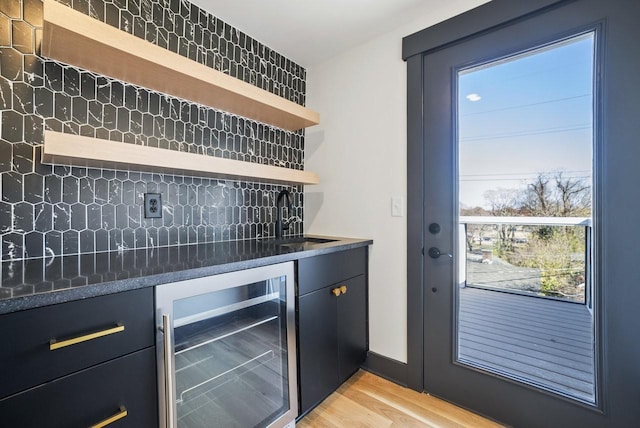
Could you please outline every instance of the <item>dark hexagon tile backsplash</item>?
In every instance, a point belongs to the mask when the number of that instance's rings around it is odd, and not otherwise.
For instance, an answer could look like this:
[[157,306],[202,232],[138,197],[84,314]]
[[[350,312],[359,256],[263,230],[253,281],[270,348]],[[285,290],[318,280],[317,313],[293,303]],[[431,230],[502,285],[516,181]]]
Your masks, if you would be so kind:
[[[129,249],[225,241],[270,236],[274,233],[276,195],[284,186],[130,171],[118,171],[40,164],[40,153],[44,129],[54,131],[291,168],[303,170],[304,148],[304,131],[290,132],[45,59],[39,55],[42,36],[42,0],[13,0],[0,2],[0,234],[2,245],[2,261]],[[305,101],[305,72],[303,68],[204,11],[184,0],[60,0],[63,4],[172,51],[302,105]],[[143,193],[161,193],[163,200],[163,218],[145,219],[143,213]],[[302,234],[302,186],[290,188],[295,197],[291,235]]]

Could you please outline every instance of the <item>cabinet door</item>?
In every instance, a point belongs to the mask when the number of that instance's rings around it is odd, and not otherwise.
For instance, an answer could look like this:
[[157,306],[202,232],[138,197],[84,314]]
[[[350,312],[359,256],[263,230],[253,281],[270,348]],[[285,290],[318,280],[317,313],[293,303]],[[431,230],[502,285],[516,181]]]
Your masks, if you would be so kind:
[[307,412],[338,387],[337,344],[337,297],[330,291],[335,287],[327,287],[299,297],[298,307],[299,315],[298,333],[299,359],[300,405],[300,414]]
[[342,383],[358,370],[365,360],[368,347],[367,338],[367,297],[365,276],[363,275],[344,282],[346,290],[337,300],[338,322],[338,353],[339,383]]
[[0,400],[0,427],[37,428],[57,428],[103,426],[123,427],[139,428],[157,427],[157,394],[155,374],[155,356],[154,347],[139,351],[53,381],[10,397]]

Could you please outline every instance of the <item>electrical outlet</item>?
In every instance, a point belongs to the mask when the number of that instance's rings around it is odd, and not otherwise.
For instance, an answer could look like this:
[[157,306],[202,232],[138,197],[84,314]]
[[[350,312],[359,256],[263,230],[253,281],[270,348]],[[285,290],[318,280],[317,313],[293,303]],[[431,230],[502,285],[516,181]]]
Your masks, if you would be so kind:
[[162,201],[161,194],[157,193],[144,193],[144,218],[162,218]]

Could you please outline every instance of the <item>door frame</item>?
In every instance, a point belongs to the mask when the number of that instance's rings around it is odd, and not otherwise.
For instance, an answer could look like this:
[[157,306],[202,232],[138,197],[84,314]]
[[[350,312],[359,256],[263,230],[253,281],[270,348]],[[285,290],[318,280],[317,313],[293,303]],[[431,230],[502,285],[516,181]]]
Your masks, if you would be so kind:
[[[625,426],[637,420],[640,392],[637,388],[640,375],[636,362],[640,360],[640,345],[631,340],[640,319],[632,304],[640,300],[640,288],[632,285],[640,282],[640,274],[631,268],[637,264],[631,251],[638,237],[637,230],[625,228],[635,223],[631,219],[632,213],[640,212],[640,200],[629,193],[633,182],[640,182],[640,173],[631,170],[627,158],[640,159],[640,149],[633,143],[640,132],[640,125],[636,125],[638,108],[623,102],[626,91],[637,85],[630,72],[620,73],[620,51],[634,47],[629,33],[610,31],[614,35],[606,45],[605,58],[614,50],[617,60],[610,65],[619,80],[604,79],[601,85],[605,92],[600,101],[602,128],[597,122],[596,135],[603,143],[593,149],[599,171],[593,186],[602,198],[594,215],[596,231],[598,273],[595,280],[602,282],[599,306],[600,320],[596,326],[600,367],[596,369],[601,375],[599,408],[591,407],[588,411],[599,415],[599,426]],[[403,58],[407,63],[407,208],[407,386],[422,393],[425,385],[424,361],[425,355],[425,238],[426,230],[424,181],[426,176],[424,139],[425,119],[423,115],[424,57],[429,54],[510,25],[581,0],[534,0],[523,2],[508,0],[494,0],[477,8],[403,39]],[[635,12],[640,6],[628,0],[616,0],[610,4],[613,18],[623,28],[630,28],[635,13],[622,16],[621,11]],[[640,59],[630,55],[622,66],[637,73],[640,68]],[[549,416],[562,418],[561,408],[553,405],[553,409],[545,409]],[[611,213],[602,210],[602,206],[610,204],[619,211]],[[613,142],[603,154],[606,137]],[[609,168],[617,161],[622,161],[622,168]],[[608,180],[605,198],[603,180]],[[608,25],[605,21],[605,34],[609,33]],[[613,223],[612,217],[620,218]]]

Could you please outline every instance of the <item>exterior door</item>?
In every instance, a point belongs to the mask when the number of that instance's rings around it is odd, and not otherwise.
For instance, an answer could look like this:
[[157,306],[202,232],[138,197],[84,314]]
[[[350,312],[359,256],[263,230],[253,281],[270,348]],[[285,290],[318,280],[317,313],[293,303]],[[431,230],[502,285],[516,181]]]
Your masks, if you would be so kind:
[[[447,38],[408,58],[409,118],[409,193],[416,198],[409,202],[409,280],[419,279],[421,293],[409,288],[409,383],[415,388],[422,379],[423,390],[513,426],[622,427],[638,424],[640,396],[640,346],[636,340],[640,317],[635,305],[640,301],[639,275],[634,258],[639,235],[635,220],[639,207],[636,186],[640,181],[639,104],[635,98],[640,67],[638,52],[640,3],[633,1],[580,0],[549,2],[539,10],[456,39]],[[558,235],[579,237],[568,259],[583,259],[582,271],[516,266],[495,243],[525,249],[534,238],[545,244]],[[479,215],[474,216],[466,202],[469,190],[464,178],[475,175],[478,181],[520,180],[521,191],[497,215],[506,185],[493,192],[478,182],[478,191],[493,198],[493,206],[478,207]],[[473,136],[466,127],[473,122],[465,116],[479,113],[462,105],[499,95],[505,98],[523,97],[491,120],[476,121]],[[579,211],[560,194],[557,212],[539,205],[543,195],[579,183],[589,199]],[[468,175],[469,156],[483,162],[483,151],[496,150],[490,146],[469,148],[468,141],[479,143],[502,138],[508,141],[499,155]],[[445,34],[457,22],[475,26],[483,16],[482,7],[440,27]],[[559,275],[574,277],[571,290],[545,288]],[[477,94],[469,82],[491,73],[490,85]],[[549,72],[551,87],[536,87],[541,68]],[[536,116],[540,126],[527,125],[541,105],[557,111]],[[470,271],[470,248],[475,244],[478,270]],[[534,290],[522,281],[531,273],[540,277]],[[546,246],[546,257],[555,263],[564,256]],[[509,273],[513,274],[483,282],[481,274]],[[574,74],[557,79],[564,62]],[[568,90],[587,78],[590,83],[568,95]],[[512,2],[494,0],[492,7],[511,7]],[[504,109],[486,99],[490,112]],[[404,42],[414,50],[421,37]],[[559,169],[550,159],[565,159]],[[551,134],[564,134],[556,140],[544,139]],[[413,254],[419,246],[424,254],[421,258]],[[577,168],[574,157],[581,157],[584,162]],[[410,324],[423,321],[421,330]],[[478,287],[468,287],[470,282],[483,283]],[[414,361],[421,355],[420,370]],[[506,69],[520,70],[510,76]],[[545,100],[544,92],[556,95]],[[504,289],[505,282],[517,288]],[[412,298],[421,295],[420,305]],[[422,272],[411,269],[419,264]]]

